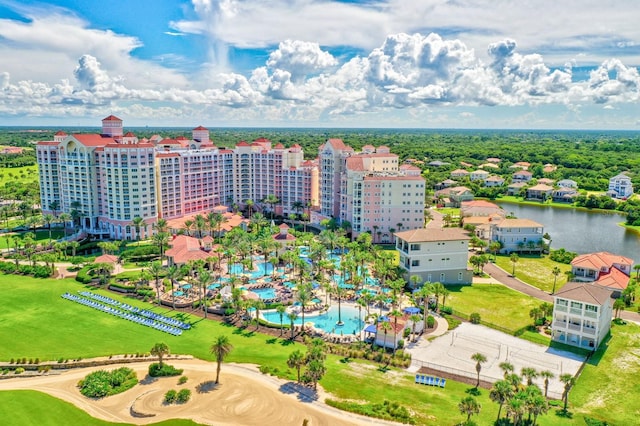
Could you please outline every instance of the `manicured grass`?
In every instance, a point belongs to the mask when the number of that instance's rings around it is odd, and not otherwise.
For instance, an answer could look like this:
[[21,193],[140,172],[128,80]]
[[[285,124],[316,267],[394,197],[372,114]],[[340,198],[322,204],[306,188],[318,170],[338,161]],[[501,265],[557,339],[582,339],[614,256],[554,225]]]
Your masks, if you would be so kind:
[[[59,297],[66,291],[74,293],[88,288],[72,280],[34,279],[26,276],[2,276],[0,287],[3,295],[3,308],[0,312],[0,341],[12,341],[11,350],[2,352],[0,358],[6,361],[13,357],[39,358],[43,360],[56,360],[60,358],[87,358],[112,354],[148,352],[156,342],[166,342],[172,353],[191,354],[201,359],[213,360],[208,350],[214,337],[221,334],[227,335],[234,346],[241,349],[232,352],[228,360],[232,362],[249,362],[282,368],[294,346],[264,335],[257,335],[249,330],[242,331],[215,321],[187,316],[195,323],[192,329],[177,337],[112,316],[69,301]],[[103,290],[98,293],[170,316],[177,315],[174,311],[132,299],[125,298]]]
[[[527,255],[519,255],[519,259],[515,266],[516,276],[520,280],[549,293],[552,291],[555,277],[552,273],[553,267],[558,267],[562,272],[557,276],[556,291],[562,288],[567,281],[567,277],[564,272],[571,270],[571,266],[553,261],[547,256]],[[498,255],[495,261],[496,265],[508,272],[511,273],[513,269],[513,264],[510,260],[510,257],[505,255]]]
[[532,323],[529,313],[531,309],[540,305],[539,300],[511,289],[501,284],[475,284],[460,286],[447,286],[450,292],[446,299],[446,304],[467,315],[476,312],[480,314],[482,320],[514,330],[518,329]]
[[[70,426],[101,426],[123,424],[107,422],[93,417],[69,403],[43,393],[34,391],[2,391],[0,395],[0,416],[4,426],[58,426],[62,424]],[[192,421],[180,419],[152,424],[157,426],[164,425],[181,426],[198,425]]]
[[[7,249],[7,243],[9,244],[9,248],[14,248],[15,244],[13,238],[16,234],[15,232],[11,232],[6,234],[0,234],[0,249]],[[43,230],[36,230],[35,237],[36,241],[41,244],[44,243],[48,243],[49,239],[49,231],[45,229]],[[64,231],[59,229],[52,229],[51,234],[53,243],[64,236]],[[19,232],[18,234],[22,236],[28,232]],[[7,242],[7,236],[8,235],[9,239]]]
[[606,344],[600,347],[588,362],[570,395],[570,403],[571,411],[587,414],[602,419],[607,419],[613,424],[625,425],[638,424],[638,418],[640,414],[637,395],[640,395],[640,326],[630,323],[624,325],[612,325],[611,338]]
[[8,181],[34,182],[38,180],[38,169],[37,165],[31,165],[33,166],[28,166],[12,168],[0,168],[0,186],[4,186]]
[[[126,353],[147,352],[157,342],[166,342],[173,353],[189,353],[199,358],[213,361],[208,349],[214,337],[221,334],[227,335],[235,348],[226,361],[260,364],[278,369],[288,379],[294,379],[294,372],[286,367],[286,360],[290,352],[301,346],[272,337],[241,330],[212,321],[194,318],[194,329],[176,337],[114,317],[62,299],[60,295],[66,291],[75,292],[86,288],[72,280],[40,280],[19,276],[1,276],[0,280],[3,297],[3,308],[0,312],[0,341],[12,341],[11,349],[0,354],[3,360],[20,357],[47,359],[89,357]],[[338,398],[381,403],[385,400],[398,402],[414,412],[418,424],[452,424],[464,419],[456,407],[471,386],[448,380],[446,389],[415,385],[413,374],[397,369],[385,369],[362,361],[342,362],[338,356],[329,355],[327,359],[327,374],[321,381],[322,386]],[[593,413],[617,424],[629,424],[634,398],[623,397],[638,392],[638,366],[624,370],[633,360],[630,351],[638,351],[638,339],[631,345],[631,330],[638,335],[638,327],[627,326],[630,333],[626,340],[605,354],[606,366],[592,369],[581,400],[577,391],[574,404],[592,403],[587,399],[599,394],[599,387],[615,388],[616,394],[601,407],[593,405],[586,409],[575,409],[573,420],[556,416],[553,411],[539,419],[539,425],[584,425],[583,414]],[[20,392],[0,393],[0,416],[6,419],[5,410],[19,420],[16,425],[45,424],[41,419],[68,419],[65,424],[107,424],[82,417],[80,412],[66,415],[71,405],[32,391],[26,396]],[[447,302],[457,295],[461,306],[474,306],[477,312],[486,302],[496,310],[511,309],[523,296],[500,285],[474,285],[452,291]],[[492,424],[497,414],[498,405],[488,400],[488,390],[481,390],[482,413],[473,419],[479,424]],[[169,309],[159,308],[104,291],[98,291],[113,298],[170,315],[176,315]],[[521,316],[519,321],[528,322],[528,309],[503,314],[505,318]],[[615,367],[616,374],[610,374],[607,365]],[[13,402],[9,405],[1,403],[9,397]],[[627,412],[612,407],[621,404]],[[503,297],[503,304],[493,301]],[[216,367],[212,361],[212,376]],[[583,384],[579,378],[577,389]],[[626,358],[619,359],[618,352]],[[623,350],[628,343],[630,350]],[[618,336],[614,334],[613,344]]]

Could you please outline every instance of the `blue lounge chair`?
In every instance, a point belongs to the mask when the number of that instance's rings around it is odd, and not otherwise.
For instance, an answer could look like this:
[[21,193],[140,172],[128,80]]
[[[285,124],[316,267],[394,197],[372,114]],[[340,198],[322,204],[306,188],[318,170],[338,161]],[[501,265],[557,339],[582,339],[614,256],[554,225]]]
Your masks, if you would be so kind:
[[420,374],[416,374],[415,377],[415,383],[420,383],[421,376]]
[[446,383],[446,379],[441,379],[440,386],[442,388],[444,388]]

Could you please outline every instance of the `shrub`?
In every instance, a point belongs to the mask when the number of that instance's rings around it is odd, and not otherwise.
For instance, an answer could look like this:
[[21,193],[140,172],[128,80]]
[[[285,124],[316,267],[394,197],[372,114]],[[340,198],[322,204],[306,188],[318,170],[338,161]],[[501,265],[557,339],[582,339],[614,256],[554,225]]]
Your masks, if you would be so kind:
[[177,392],[174,390],[168,390],[165,394],[164,399],[165,403],[170,404],[174,403],[176,401],[177,397]]
[[427,327],[429,328],[433,328],[435,325],[436,320],[435,319],[432,315],[429,315],[427,318]]
[[87,266],[78,271],[75,279],[79,282],[84,284],[88,284],[92,281],[92,277],[89,274],[90,268],[91,267]]
[[5,274],[13,274],[17,271],[17,267],[14,263],[8,262],[0,262],[0,271]]
[[15,369],[15,374],[20,374],[24,373],[25,369],[21,367],[19,367]]
[[151,377],[159,377],[178,376],[183,373],[183,369],[177,369],[174,367],[165,363],[164,362],[161,369],[159,363],[153,363],[149,366],[148,373]]
[[178,381],[178,384],[181,385],[187,383],[188,379],[188,377],[186,376],[181,376]]
[[405,338],[409,337],[410,333],[411,333],[411,329],[407,328],[405,328],[403,332],[403,337]]
[[480,314],[476,312],[473,313],[469,315],[471,316],[469,318],[471,323],[474,324],[480,324],[481,320]]
[[183,389],[178,392],[177,397],[177,402],[180,403],[185,403],[190,400],[191,395],[191,391],[188,389]]
[[123,367],[109,372],[104,370],[99,370],[89,374],[78,383],[81,393],[85,396],[92,398],[99,398],[124,392],[134,386],[138,382],[136,374],[131,368]]
[[415,421],[412,417],[407,408],[394,402],[393,403],[386,400],[382,403],[372,403],[360,404],[356,402],[338,401],[330,399],[326,399],[327,405],[347,411],[352,412],[371,417],[395,421],[407,424],[415,424]]
[[35,278],[47,278],[51,276],[52,274],[52,269],[47,266],[42,265],[38,265],[33,268],[32,273]]
[[400,349],[404,348],[404,340],[400,339],[401,340],[398,340],[397,344],[397,348]]
[[449,306],[442,306],[440,309],[440,311],[441,313],[451,315],[453,312],[453,308]]

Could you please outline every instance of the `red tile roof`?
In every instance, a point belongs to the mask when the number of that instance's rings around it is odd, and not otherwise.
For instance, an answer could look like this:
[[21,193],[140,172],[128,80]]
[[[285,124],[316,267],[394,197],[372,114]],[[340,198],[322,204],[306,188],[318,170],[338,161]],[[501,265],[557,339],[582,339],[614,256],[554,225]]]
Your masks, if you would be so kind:
[[634,262],[632,259],[607,252],[597,252],[588,254],[580,255],[573,259],[571,263],[572,267],[580,267],[588,269],[600,270],[603,267],[611,268],[615,264],[621,264],[631,266]]
[[327,142],[329,144],[336,149],[343,149],[347,148],[342,139],[332,138],[333,139],[328,139]]
[[105,255],[98,256],[94,261],[94,263],[109,263],[114,264],[118,262],[118,257],[114,255],[108,254],[103,254]]
[[59,131],[55,133],[55,136],[65,136],[68,134],[63,131]]
[[200,244],[200,241],[196,238],[184,235],[178,235],[170,242],[171,248],[165,251],[166,256],[173,258],[173,262],[176,264],[184,264],[192,260],[197,260],[199,259],[206,260],[212,257],[218,257],[218,254],[213,251],[205,251]]
[[614,267],[612,267],[607,274],[606,272],[600,272],[598,279],[594,283],[594,284],[614,290],[623,290],[627,288],[629,281],[629,276]]
[[193,129],[194,130],[208,130],[208,129],[202,126],[199,126]]
[[251,146],[245,141],[240,141],[235,145],[238,146],[244,147]]
[[121,122],[123,121],[119,118],[113,115],[109,115],[109,116],[103,119],[102,121],[117,121]]
[[51,141],[41,141],[37,142],[37,145],[46,146],[52,146],[59,145],[59,142]]
[[84,146],[94,146],[96,147],[101,146],[105,146],[111,143],[117,143],[114,139],[109,137],[105,137],[99,134],[74,134],[73,137]]

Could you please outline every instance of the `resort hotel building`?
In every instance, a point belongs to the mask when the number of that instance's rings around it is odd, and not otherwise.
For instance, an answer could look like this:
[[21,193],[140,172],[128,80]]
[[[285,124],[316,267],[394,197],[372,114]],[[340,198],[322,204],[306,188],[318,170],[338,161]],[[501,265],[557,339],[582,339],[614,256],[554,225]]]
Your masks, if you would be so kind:
[[[39,141],[36,148],[43,213],[56,214],[62,212],[73,214],[82,231],[90,234],[118,239],[136,239],[136,231],[132,221],[136,216],[145,220],[140,232],[143,239],[149,237],[158,218],[173,219],[199,213],[211,212],[216,206],[236,204],[240,206],[250,199],[258,202],[272,194],[281,201],[274,207],[277,214],[286,214],[294,211],[292,203],[299,201],[306,205],[315,206],[319,200],[318,169],[314,161],[304,160],[302,149],[297,144],[288,149],[281,144],[272,145],[267,139],[259,139],[251,143],[239,142],[233,149],[217,148],[209,139],[209,131],[202,126],[192,130],[192,138],[165,139],[159,136],[139,140],[134,134],[123,132],[122,120],[113,115],[102,120],[102,134],[76,134],[56,133],[53,141]],[[58,205],[57,212],[50,207]]]
[[[423,228],[425,182],[416,166],[398,164],[398,156],[389,152],[389,148],[366,146],[358,154],[339,139],[330,139],[319,148],[319,157],[314,160],[305,160],[302,148],[296,144],[288,148],[262,138],[249,143],[241,141],[232,148],[216,147],[209,138],[209,131],[201,126],[192,130],[191,140],[185,137],[169,139],[158,136],[139,139],[132,132],[124,133],[122,119],[111,115],[102,120],[101,134],[76,134],[56,133],[53,141],[39,141],[36,148],[43,213],[56,215],[62,212],[71,214],[82,232],[117,239],[148,238],[153,231],[153,225],[160,217],[167,220],[211,212],[219,205],[246,207],[246,200],[253,200],[257,206],[267,197],[274,196],[280,201],[273,207],[277,215],[297,214],[300,204],[311,210],[311,220],[317,223],[324,218],[334,218],[340,222],[349,221],[354,236],[370,230],[374,242],[391,242],[395,230]],[[138,236],[132,220],[138,217],[144,220]]]

